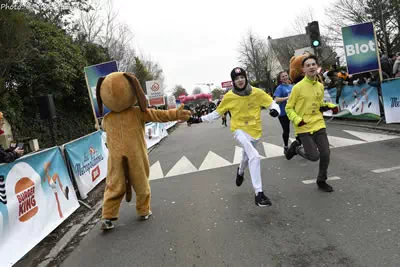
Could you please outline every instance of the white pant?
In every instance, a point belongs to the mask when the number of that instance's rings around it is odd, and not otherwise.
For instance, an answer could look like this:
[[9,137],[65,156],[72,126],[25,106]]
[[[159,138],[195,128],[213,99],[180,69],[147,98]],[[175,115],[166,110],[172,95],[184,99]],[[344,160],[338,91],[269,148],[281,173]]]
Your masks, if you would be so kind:
[[236,130],[234,133],[234,138],[236,139],[243,149],[242,159],[239,168],[239,174],[243,174],[245,169],[249,166],[249,170],[253,187],[256,195],[258,192],[262,192],[262,183],[260,165],[260,155],[256,149],[259,139],[254,139],[247,133],[242,130]]

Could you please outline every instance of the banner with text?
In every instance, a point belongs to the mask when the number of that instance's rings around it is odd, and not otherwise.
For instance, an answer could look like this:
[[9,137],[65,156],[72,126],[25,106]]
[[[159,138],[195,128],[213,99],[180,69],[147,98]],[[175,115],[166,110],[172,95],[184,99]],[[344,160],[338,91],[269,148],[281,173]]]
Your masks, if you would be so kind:
[[400,123],[400,79],[397,79],[389,81],[383,83],[382,86],[382,94],[384,105],[384,110],[386,123]]
[[375,36],[374,27],[372,22],[364,23],[341,28],[342,29],[342,33],[347,65],[349,75],[350,74],[354,74],[377,70],[379,69],[378,57],[378,53]]
[[[97,102],[96,92],[96,88],[97,82],[100,77],[105,76],[113,72],[117,72],[118,71],[117,62],[115,61],[111,61],[109,62],[103,63],[96,65],[85,67],[84,69],[86,80],[90,95],[92,106],[94,110],[96,118],[100,118],[99,110]],[[108,108],[104,106],[104,112],[103,116],[104,116],[111,111]]]
[[28,155],[19,159],[12,163],[0,165],[0,252],[1,266],[12,266],[74,212],[79,206],[79,204],[67,169],[59,148],[55,147],[32,155]]
[[[366,84],[365,85],[353,86],[344,86],[340,95],[338,104],[341,111],[337,114],[333,116],[338,117],[349,118],[364,120],[380,120],[380,111],[378,93],[377,88]],[[337,88],[333,88],[325,91],[324,100],[327,102],[336,103]],[[324,116],[332,116],[332,113],[329,110],[328,112],[324,112]]]
[[98,131],[94,133],[64,145],[65,152],[68,158],[68,161],[73,173],[74,178],[77,184],[80,195],[83,199],[87,199],[87,194],[106,177],[107,173],[108,150],[106,146],[105,137],[103,137],[103,131]]

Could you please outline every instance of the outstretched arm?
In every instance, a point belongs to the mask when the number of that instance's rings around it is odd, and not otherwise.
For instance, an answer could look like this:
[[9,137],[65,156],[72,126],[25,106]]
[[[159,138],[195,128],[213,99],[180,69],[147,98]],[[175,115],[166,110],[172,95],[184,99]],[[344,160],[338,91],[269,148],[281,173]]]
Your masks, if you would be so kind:
[[262,95],[261,103],[263,103],[260,105],[270,109],[270,114],[272,117],[276,117],[279,116],[281,111],[279,105],[273,100],[271,96],[264,92]]
[[148,110],[144,113],[143,120],[146,122],[166,122],[173,121],[182,120],[186,121],[189,120],[191,114],[190,111],[186,110],[183,109],[183,105],[179,107],[179,109],[166,110],[162,110],[146,109]]
[[221,116],[216,110],[214,111],[213,112],[208,114],[201,117],[201,121],[204,122],[211,122],[220,118]]

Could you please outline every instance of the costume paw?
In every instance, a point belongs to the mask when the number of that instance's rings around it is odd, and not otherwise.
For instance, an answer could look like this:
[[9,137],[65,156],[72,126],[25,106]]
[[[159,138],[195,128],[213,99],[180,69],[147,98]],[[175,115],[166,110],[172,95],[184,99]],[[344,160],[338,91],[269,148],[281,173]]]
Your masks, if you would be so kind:
[[188,121],[190,119],[191,113],[189,110],[184,110],[184,105],[181,105],[177,110],[177,119],[179,120]]

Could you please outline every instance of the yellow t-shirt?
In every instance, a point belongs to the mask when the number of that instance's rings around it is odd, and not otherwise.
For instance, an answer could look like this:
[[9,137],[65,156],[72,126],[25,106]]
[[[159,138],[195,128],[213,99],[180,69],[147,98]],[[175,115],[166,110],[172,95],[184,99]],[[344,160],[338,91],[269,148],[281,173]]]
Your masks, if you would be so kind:
[[[336,105],[324,102],[324,87],[320,82],[311,80],[306,76],[298,83],[293,87],[285,109],[288,117],[294,124],[296,134],[305,133],[313,133],[321,129],[326,127],[322,112],[320,111],[320,107],[328,106],[329,107],[335,107]],[[298,125],[303,119],[306,124],[300,127]]]
[[252,87],[252,91],[250,95],[246,96],[240,96],[235,94],[231,91],[224,95],[223,99],[216,111],[222,116],[225,112],[230,111],[231,115],[231,131],[233,132],[239,129],[244,131],[254,138],[257,139],[261,138],[262,134],[261,113],[261,107],[268,108],[272,104],[273,100],[269,95],[262,90],[258,88]]

